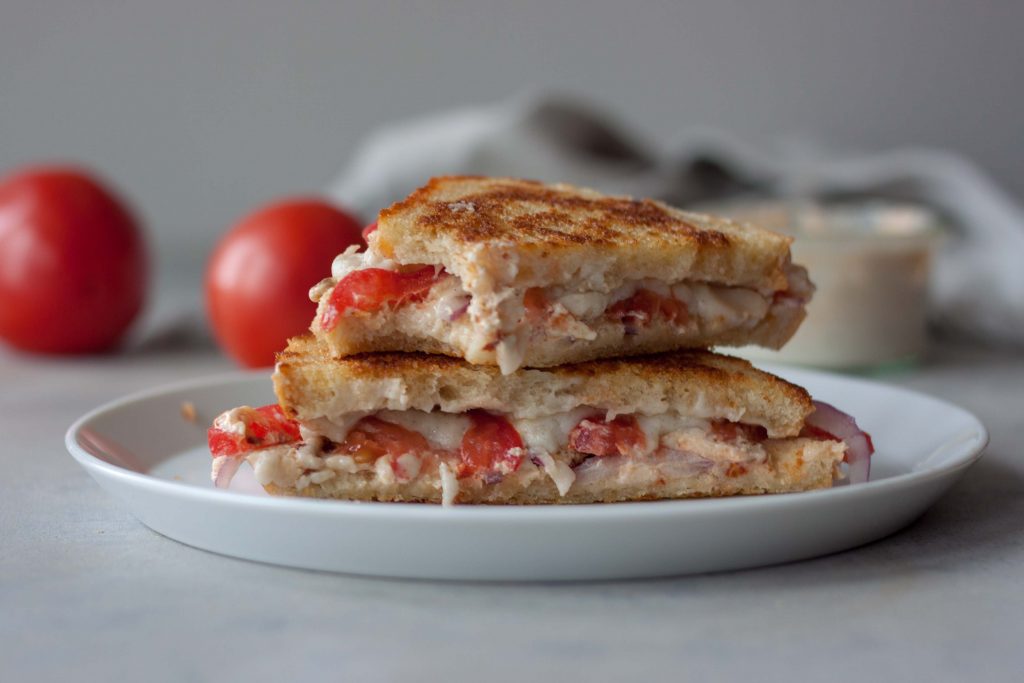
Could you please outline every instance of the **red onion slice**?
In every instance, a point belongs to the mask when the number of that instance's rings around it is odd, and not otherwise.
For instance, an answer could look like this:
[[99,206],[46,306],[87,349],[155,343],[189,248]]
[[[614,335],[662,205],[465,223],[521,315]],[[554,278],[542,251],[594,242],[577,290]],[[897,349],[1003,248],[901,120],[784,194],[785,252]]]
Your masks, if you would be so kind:
[[665,448],[660,451],[663,457],[661,470],[665,472],[677,474],[681,476],[695,476],[711,472],[715,466],[715,462],[694,452],[669,448]]
[[213,459],[211,478],[216,488],[228,489],[232,479],[235,475],[244,459],[243,457],[227,456],[219,456]]
[[851,484],[868,482],[870,474],[871,455],[874,451],[869,435],[863,432],[854,437],[844,440],[847,446],[846,460],[849,466],[848,476]]
[[772,306],[779,308],[800,308],[805,306],[806,302],[798,297],[791,296],[787,293],[776,294]]
[[471,297],[465,293],[452,293],[445,294],[436,304],[435,309],[439,317],[452,322],[462,317],[467,311],[471,302]]
[[578,487],[591,485],[600,480],[616,476],[620,469],[623,461],[622,456],[610,456],[606,457],[592,456],[572,468],[575,475],[574,486]]
[[470,299],[466,298],[464,303],[450,312],[448,319],[450,321],[454,321],[462,317],[467,311],[470,305]]
[[805,435],[842,440],[846,446],[845,460],[849,466],[848,478],[851,484],[867,482],[870,475],[870,457],[875,452],[870,435],[860,429],[853,417],[822,401],[814,401],[815,411],[805,420]]

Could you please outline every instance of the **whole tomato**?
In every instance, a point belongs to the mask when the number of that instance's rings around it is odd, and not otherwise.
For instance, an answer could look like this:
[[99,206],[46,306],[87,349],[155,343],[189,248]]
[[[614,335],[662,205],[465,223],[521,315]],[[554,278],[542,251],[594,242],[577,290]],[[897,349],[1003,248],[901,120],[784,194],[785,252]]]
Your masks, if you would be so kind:
[[145,300],[148,266],[143,238],[135,219],[111,190],[86,171],[74,168],[53,166],[24,169],[0,180],[0,336],[12,345],[25,350],[50,353],[86,353],[106,350],[116,345],[139,312]]
[[329,274],[333,258],[352,244],[362,244],[360,223],[348,214],[319,199],[297,198],[274,203],[244,218],[220,240],[207,267],[205,283],[208,315],[216,337],[223,349],[238,362],[249,367],[270,366],[274,361],[274,354],[285,347],[287,339],[308,329],[317,308],[308,295],[310,288]]

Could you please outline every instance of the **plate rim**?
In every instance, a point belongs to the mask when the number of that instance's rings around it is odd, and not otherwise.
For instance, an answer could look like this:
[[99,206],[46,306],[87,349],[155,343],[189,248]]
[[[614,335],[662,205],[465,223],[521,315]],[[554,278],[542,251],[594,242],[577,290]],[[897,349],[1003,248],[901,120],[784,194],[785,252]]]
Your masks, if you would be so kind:
[[162,384],[125,395],[97,406],[76,419],[65,432],[65,448],[86,471],[99,473],[157,494],[180,496],[201,501],[244,508],[276,509],[321,514],[363,517],[386,517],[420,521],[437,517],[450,521],[468,521],[480,518],[490,521],[550,521],[549,516],[558,515],[558,522],[585,521],[680,514],[715,515],[768,507],[811,505],[823,500],[836,502],[872,493],[881,494],[953,475],[970,467],[982,457],[990,439],[988,429],[975,414],[952,402],[920,391],[873,380],[804,368],[763,363],[760,368],[777,375],[793,373],[820,377],[852,384],[868,389],[882,389],[937,403],[968,418],[974,430],[963,444],[964,452],[944,464],[860,484],[810,491],[769,495],[633,502],[626,505],[578,504],[556,505],[457,505],[449,507],[392,502],[349,501],[290,497],[260,497],[167,480],[119,466],[95,456],[78,443],[77,436],[85,425],[98,418],[139,402],[187,390],[199,390],[260,379],[270,382],[270,374],[265,370],[237,370]]

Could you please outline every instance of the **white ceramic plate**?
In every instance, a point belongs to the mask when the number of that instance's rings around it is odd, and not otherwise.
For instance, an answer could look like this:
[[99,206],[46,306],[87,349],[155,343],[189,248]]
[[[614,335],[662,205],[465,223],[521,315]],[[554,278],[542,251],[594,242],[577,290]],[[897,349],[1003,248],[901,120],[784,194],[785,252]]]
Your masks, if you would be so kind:
[[[68,449],[104,489],[122,499],[143,524],[168,537],[199,548],[241,558],[303,568],[395,577],[485,580],[571,580],[661,576],[735,569],[798,560],[852,548],[889,535],[921,515],[980,455],[987,442],[987,431],[973,415],[948,403],[918,393],[859,380],[802,370],[771,368],[775,372],[807,388],[814,396],[849,411],[873,437],[876,448],[870,483],[815,492],[755,497],[576,506],[484,507],[345,502],[267,497],[244,465],[229,491],[214,490],[209,478],[210,457],[205,448],[205,428],[219,412],[241,404],[260,405],[275,401],[267,375],[237,374],[171,386],[132,396],[96,409],[74,423],[65,437]],[[191,423],[180,415],[183,402],[194,404],[198,419]]]

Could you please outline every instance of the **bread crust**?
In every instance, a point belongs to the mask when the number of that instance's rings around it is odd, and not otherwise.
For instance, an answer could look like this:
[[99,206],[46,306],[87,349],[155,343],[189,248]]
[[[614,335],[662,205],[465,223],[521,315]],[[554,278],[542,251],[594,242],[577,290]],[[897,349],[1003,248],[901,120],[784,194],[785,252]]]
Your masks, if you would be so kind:
[[499,286],[529,287],[568,284],[584,280],[606,291],[627,281],[647,277],[674,283],[685,279],[751,287],[765,292],[784,290],[791,238],[753,225],[676,209],[655,200],[605,195],[590,189],[564,184],[547,185],[531,180],[469,176],[446,176],[433,179],[401,201],[381,211],[372,247],[401,263],[441,264],[464,280],[469,291]]
[[693,350],[622,358],[611,358],[544,369],[524,369],[511,375],[502,375],[496,367],[471,365],[454,357],[416,353],[371,353],[336,359],[311,335],[291,339],[286,350],[278,354],[273,380],[281,406],[298,419],[335,418],[349,413],[382,410],[436,410],[459,413],[478,408],[511,414],[517,417],[541,417],[587,406],[622,414],[659,414],[670,412],[688,416],[728,420],[764,426],[772,437],[797,436],[814,406],[806,390],[753,367],[745,360],[706,351]]

